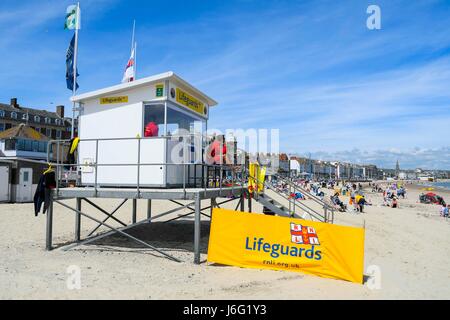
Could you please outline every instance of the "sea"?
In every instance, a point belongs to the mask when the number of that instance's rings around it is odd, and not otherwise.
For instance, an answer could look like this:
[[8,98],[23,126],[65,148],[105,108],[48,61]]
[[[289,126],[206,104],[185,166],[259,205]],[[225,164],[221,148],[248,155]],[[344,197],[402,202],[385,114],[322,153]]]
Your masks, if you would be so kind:
[[438,187],[443,188],[449,190],[450,190],[450,181],[444,181],[442,182],[429,182],[423,185],[433,187]]

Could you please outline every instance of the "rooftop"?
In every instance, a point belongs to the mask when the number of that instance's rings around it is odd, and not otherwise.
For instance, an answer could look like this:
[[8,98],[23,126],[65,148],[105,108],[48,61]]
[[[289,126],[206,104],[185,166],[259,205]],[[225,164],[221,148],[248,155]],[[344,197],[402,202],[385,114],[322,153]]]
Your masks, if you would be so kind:
[[207,102],[210,107],[216,106],[218,103],[214,100],[178,76],[174,72],[170,71],[164,73],[133,81],[134,82],[125,83],[90,92],[78,95],[71,98],[71,102],[81,102],[86,100],[93,99],[97,98],[106,94],[113,94],[140,87],[153,83],[169,80],[177,84],[190,90],[202,98]]
[[63,119],[55,112],[51,112],[46,110],[42,110],[30,108],[22,107],[23,106],[17,107],[15,107],[11,105],[7,104],[0,103],[0,110],[9,111],[7,112],[27,113],[33,116],[35,115],[40,116],[44,118],[46,117]]
[[48,141],[49,139],[44,135],[43,135],[25,124],[21,124],[18,126],[16,126],[9,129],[0,133],[0,139],[22,138],[34,140],[39,141]]

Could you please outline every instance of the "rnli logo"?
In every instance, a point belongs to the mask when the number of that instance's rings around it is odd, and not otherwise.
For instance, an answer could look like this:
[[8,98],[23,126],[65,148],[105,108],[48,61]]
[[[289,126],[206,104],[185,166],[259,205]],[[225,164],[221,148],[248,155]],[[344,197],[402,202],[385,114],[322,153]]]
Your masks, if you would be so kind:
[[320,245],[319,239],[316,231],[313,227],[305,226],[298,224],[292,223],[290,224],[291,228],[291,242],[296,244],[315,245]]

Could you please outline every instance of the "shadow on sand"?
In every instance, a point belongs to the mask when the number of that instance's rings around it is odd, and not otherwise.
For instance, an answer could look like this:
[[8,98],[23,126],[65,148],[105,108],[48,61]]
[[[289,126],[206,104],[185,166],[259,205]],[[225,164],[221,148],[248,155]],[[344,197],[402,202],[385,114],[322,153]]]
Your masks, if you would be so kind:
[[[169,223],[161,222],[155,222],[138,225],[125,231],[126,233],[139,239],[159,249],[168,253],[176,251],[182,251],[193,252],[194,242],[194,225],[193,221],[184,220],[182,221],[174,221]],[[127,249],[134,251],[141,249],[148,249],[147,247],[133,240],[118,233],[115,233],[90,243],[83,246],[85,248],[99,249],[98,246],[115,248],[120,249]],[[201,226],[201,232],[200,253],[207,254],[210,229],[210,222],[206,221],[202,221]],[[105,250],[103,247],[101,250]]]

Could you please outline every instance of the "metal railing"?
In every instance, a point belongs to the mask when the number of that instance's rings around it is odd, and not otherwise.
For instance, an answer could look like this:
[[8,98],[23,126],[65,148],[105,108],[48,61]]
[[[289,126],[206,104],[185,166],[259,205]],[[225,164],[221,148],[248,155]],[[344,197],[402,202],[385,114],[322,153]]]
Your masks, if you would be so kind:
[[[294,194],[297,191],[301,191],[301,193],[307,195],[309,199],[322,206],[322,207],[324,211],[324,216],[327,217],[327,221],[334,221],[334,216],[335,208],[311,193],[307,190],[291,180],[283,177],[279,175],[275,175],[276,178],[281,181],[287,184],[292,188],[293,186],[294,190]],[[331,213],[331,218],[332,219],[328,218],[328,211],[332,212]]]
[[[232,165],[222,164],[212,164],[204,163],[205,153],[205,145],[203,139],[201,145],[202,151],[200,159],[192,158],[192,148],[194,145],[194,155],[196,154],[195,147],[192,140],[200,137],[192,133],[191,135],[178,135],[150,138],[144,139],[163,139],[167,140],[172,139],[177,140],[183,144],[183,151],[182,162],[141,163],[141,143],[144,138],[115,138],[93,139],[80,139],[79,144],[90,142],[95,143],[95,160],[91,163],[80,163],[77,161],[70,163],[66,161],[60,151],[66,147],[70,148],[71,140],[52,140],[48,142],[47,155],[47,160],[48,164],[54,167],[56,172],[56,193],[58,196],[61,185],[62,176],[65,168],[70,167],[66,171],[73,173],[75,170],[76,178],[75,185],[78,186],[82,185],[80,178],[84,168],[94,168],[94,179],[93,183],[86,183],[86,186],[93,186],[96,195],[100,186],[98,174],[99,168],[106,167],[137,167],[136,187],[138,198],[140,195],[140,190],[143,188],[141,180],[141,167],[157,166],[167,168],[171,166],[183,166],[183,178],[181,183],[176,185],[181,185],[185,193],[188,188],[192,187],[190,172],[190,168],[194,167],[194,187],[203,187],[206,193],[207,188],[214,187],[222,189],[225,181],[223,179],[224,173],[231,172],[231,186],[235,186],[235,182],[240,182],[239,186],[244,187],[246,182],[238,180],[236,169]],[[136,163],[99,163],[99,143],[104,141],[137,141],[137,159]],[[200,186],[198,186],[197,171],[199,165],[201,169]],[[56,159],[54,156],[54,150],[53,146],[56,146]],[[221,146],[221,160],[222,158],[222,144]],[[215,174],[210,175],[211,171]]]
[[326,210],[324,215],[322,215],[318,212],[305,204],[297,201],[293,198],[287,197],[277,190],[266,181],[263,182],[263,188],[262,192],[259,192],[258,187],[261,183],[257,177],[252,177],[248,171],[244,172],[248,175],[248,178],[253,178],[256,182],[256,190],[254,190],[253,195],[257,202],[260,194],[265,194],[265,188],[270,189],[279,196],[288,201],[289,205],[289,214],[296,213],[297,211],[297,207],[302,210],[306,212],[310,217],[322,222],[329,222],[333,223],[333,219],[329,219],[327,215]]
[[[64,187],[61,183],[62,177],[64,173],[64,168],[69,167],[69,172],[75,172],[76,177],[75,186],[81,186],[82,182],[80,178],[85,168],[94,168],[94,181],[91,183],[86,183],[85,186],[94,188],[95,196],[103,183],[100,183],[98,173],[100,168],[113,167],[136,167],[137,171],[135,188],[137,193],[136,197],[141,199],[141,189],[146,188],[142,183],[141,179],[142,167],[160,166],[166,170],[172,166],[182,166],[183,178],[179,184],[185,194],[189,188],[203,188],[206,195],[207,188],[219,188],[221,195],[223,187],[237,187],[246,188],[248,185],[248,179],[252,177],[258,187],[261,184],[258,177],[251,176],[246,164],[209,164],[204,162],[206,148],[203,139],[201,147],[202,148],[201,159],[191,159],[192,151],[192,140],[195,135],[181,135],[179,136],[169,136],[144,139],[166,139],[166,144],[168,139],[178,139],[183,145],[183,151],[182,162],[167,162],[149,163],[141,162],[141,154],[142,148],[141,143],[144,138],[115,138],[93,139],[80,139],[79,144],[90,142],[95,143],[95,160],[90,163],[67,163],[60,151],[70,146],[71,140],[52,140],[48,142],[47,161],[56,169],[56,195],[59,196],[59,188]],[[99,163],[99,143],[104,141],[137,141],[137,161],[134,163]],[[281,193],[264,180],[262,193],[268,188],[289,202],[289,213],[296,212],[298,208],[311,216],[309,217],[325,222],[333,221],[334,217],[333,209],[324,205],[325,214],[323,215],[305,204],[298,202],[295,198],[287,197]],[[199,165],[201,169],[200,186],[195,176],[193,186],[190,182],[190,168],[193,168],[196,176]],[[305,190],[289,181],[289,186],[294,188],[294,192],[297,190]],[[261,193],[257,191],[250,194],[257,201]],[[309,197],[314,201],[322,204],[324,203],[311,195]],[[222,163],[223,157],[222,150],[223,144],[220,144],[220,158]],[[328,208],[332,211],[333,216],[330,220],[327,213]],[[53,146],[56,146],[56,160],[53,159]],[[224,173],[231,174],[230,179],[224,180]]]

